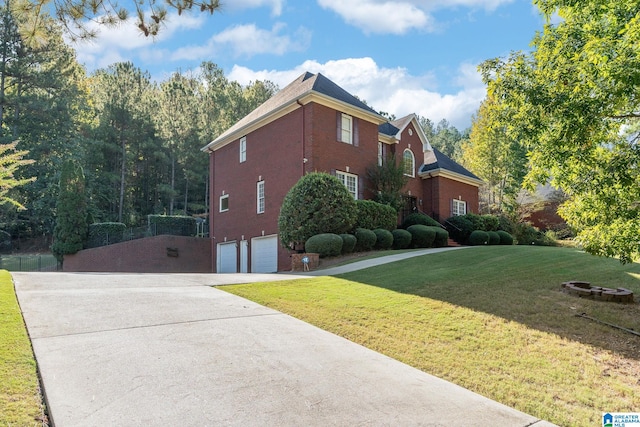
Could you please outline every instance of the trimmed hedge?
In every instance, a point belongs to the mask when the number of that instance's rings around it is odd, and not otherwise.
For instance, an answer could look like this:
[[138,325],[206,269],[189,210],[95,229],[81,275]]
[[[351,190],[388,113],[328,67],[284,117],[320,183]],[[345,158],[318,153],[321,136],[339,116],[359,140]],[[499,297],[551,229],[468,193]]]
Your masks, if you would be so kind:
[[467,244],[470,234],[476,229],[473,222],[469,219],[468,219],[466,215],[460,216],[454,216],[447,219],[445,223],[446,228],[453,239],[457,242],[461,244]]
[[357,240],[355,236],[351,234],[340,234],[340,236],[343,241],[342,250],[342,254],[346,254],[351,253],[353,252],[357,242]]
[[376,242],[374,246],[375,249],[380,249],[385,250],[390,248],[393,244],[393,234],[388,230],[379,228],[372,231],[376,236]]
[[190,236],[195,236],[197,233],[197,221],[195,217],[174,215],[170,216],[164,215],[148,215],[147,218],[150,229],[154,235],[167,235]]
[[425,214],[419,213],[412,213],[406,217],[402,223],[401,228],[406,229],[410,226],[418,224],[430,226],[441,227],[441,224],[434,219],[429,216]]
[[433,244],[434,247],[444,247],[448,246],[449,234],[446,229],[444,229],[441,227],[431,226],[430,228],[434,230],[436,234],[435,237]]
[[396,229],[391,232],[393,237],[393,242],[392,249],[404,249],[409,247],[411,243],[412,237],[411,233],[404,229]]
[[489,237],[488,244],[491,245],[499,245],[501,240],[500,237],[497,232],[493,231],[487,231],[488,237]]
[[355,250],[360,252],[364,251],[368,251],[372,249],[376,243],[377,239],[376,234],[372,231],[367,229],[361,228],[357,228],[355,231],[355,236],[357,240]]
[[470,235],[468,241],[469,239],[469,244],[474,246],[479,245],[487,245],[489,242],[489,236],[487,232],[480,230],[474,230]]
[[124,240],[123,236],[127,226],[123,223],[115,222],[106,222],[104,223],[96,223],[89,225],[88,231],[87,248],[92,248],[118,243]]
[[432,247],[434,241],[436,236],[435,230],[431,227],[419,224],[408,226],[407,230],[411,233],[412,237],[411,246],[415,248],[427,248]]
[[357,216],[355,228],[363,228],[371,230],[380,229],[393,230],[397,225],[397,212],[390,206],[385,204],[381,204],[371,200],[355,200]]
[[321,258],[341,255],[343,240],[339,235],[331,233],[323,233],[310,237],[305,243],[305,251],[309,253],[318,253]]
[[500,239],[500,245],[513,245],[514,241],[513,236],[507,232],[502,230],[498,230],[497,233]]

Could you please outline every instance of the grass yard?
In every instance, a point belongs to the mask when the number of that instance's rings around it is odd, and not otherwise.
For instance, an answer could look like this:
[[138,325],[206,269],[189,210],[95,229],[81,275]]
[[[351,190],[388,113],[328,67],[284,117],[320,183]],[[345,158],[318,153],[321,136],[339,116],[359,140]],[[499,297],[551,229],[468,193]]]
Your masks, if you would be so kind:
[[31,345],[16,297],[11,276],[7,271],[0,269],[0,426],[43,426],[44,413],[36,369],[36,364],[32,350]]
[[640,299],[640,264],[621,265],[617,260],[593,257],[571,248],[512,246],[479,247],[428,255],[334,277],[321,277],[280,282],[227,286],[222,289],[284,312],[413,366],[512,407],[562,426],[600,426],[602,412],[637,412],[640,407],[640,337],[576,316],[581,313],[640,332],[640,307],[638,303],[626,305],[582,299],[560,292],[560,283],[569,280],[591,281],[593,285],[629,288]]

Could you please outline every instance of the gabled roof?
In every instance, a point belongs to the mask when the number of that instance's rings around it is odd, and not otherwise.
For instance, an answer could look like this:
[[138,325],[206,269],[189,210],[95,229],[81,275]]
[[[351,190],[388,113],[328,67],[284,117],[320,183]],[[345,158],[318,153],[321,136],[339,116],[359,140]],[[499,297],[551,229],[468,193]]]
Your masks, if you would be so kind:
[[424,164],[419,168],[419,176],[427,176],[429,175],[436,176],[440,174],[446,175],[450,175],[453,177],[460,177],[467,181],[472,181],[479,185],[483,183],[483,181],[471,172],[435,148],[433,148],[436,160],[436,163]]
[[306,72],[251,112],[201,150],[205,151],[214,150],[278,118],[283,116],[309,102],[318,102],[330,106],[346,113],[364,118],[379,124],[387,121],[381,115],[356,97],[352,95],[321,74]]

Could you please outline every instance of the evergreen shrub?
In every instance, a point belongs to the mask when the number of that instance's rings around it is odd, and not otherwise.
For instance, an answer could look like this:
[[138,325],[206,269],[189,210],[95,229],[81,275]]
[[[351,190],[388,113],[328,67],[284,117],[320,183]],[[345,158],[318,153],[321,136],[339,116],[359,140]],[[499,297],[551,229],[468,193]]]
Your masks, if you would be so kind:
[[382,228],[380,229],[393,230],[397,225],[397,213],[393,207],[370,200],[355,200],[357,216],[355,226],[357,228],[363,228],[371,230]]
[[374,246],[375,249],[379,249],[384,250],[391,248],[393,244],[393,235],[390,231],[386,229],[379,228],[372,230],[376,236],[376,242]]
[[514,241],[513,236],[507,232],[503,230],[498,230],[497,233],[500,239],[500,245],[513,245]]
[[308,253],[318,253],[321,258],[341,255],[342,250],[343,240],[339,235],[331,233],[323,233],[310,237],[305,243],[305,251]]
[[447,230],[440,227],[432,226],[429,228],[433,229],[436,234],[435,237],[433,244],[432,243],[433,247],[444,247],[448,246],[449,234]]
[[355,236],[357,240],[355,250],[361,252],[372,250],[377,241],[377,237],[375,233],[371,230],[362,228],[356,228],[355,232]]
[[197,233],[197,220],[195,217],[174,215],[170,216],[166,215],[152,215],[148,215],[148,224],[153,235],[167,235],[190,236],[195,236]]
[[393,242],[392,249],[404,249],[409,247],[411,243],[412,237],[411,233],[404,229],[396,229],[391,232],[393,237]]
[[126,230],[126,226],[124,223],[114,222],[107,222],[103,223],[96,223],[89,225],[88,234],[87,247],[91,248],[103,246],[120,242],[124,240],[124,234]]
[[440,227],[442,225],[434,219],[427,215],[422,213],[412,213],[405,218],[402,223],[401,228],[406,229],[410,226],[418,224],[430,226]]
[[415,248],[427,248],[432,247],[434,241],[436,236],[435,230],[431,227],[419,224],[408,226],[407,230],[411,233],[412,237],[411,246]]
[[340,234],[340,236],[343,241],[342,250],[342,254],[348,254],[353,252],[355,248],[357,241],[356,237],[354,235],[350,234],[342,233],[344,234]]
[[489,236],[487,232],[480,230],[474,230],[470,235],[468,240],[469,244],[474,246],[479,245],[487,245],[489,242]]
[[488,237],[488,244],[491,245],[499,245],[501,240],[499,235],[497,232],[493,231],[487,231]]

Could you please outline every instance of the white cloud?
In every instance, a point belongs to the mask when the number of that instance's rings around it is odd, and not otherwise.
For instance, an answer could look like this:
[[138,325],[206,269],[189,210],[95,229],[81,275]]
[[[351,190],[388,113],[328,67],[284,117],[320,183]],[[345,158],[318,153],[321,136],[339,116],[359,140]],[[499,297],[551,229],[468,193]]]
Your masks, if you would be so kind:
[[247,58],[260,54],[283,55],[288,52],[305,50],[309,45],[311,37],[311,32],[302,26],[292,34],[283,34],[286,29],[286,25],[282,23],[276,23],[271,30],[265,30],[257,27],[253,24],[232,26],[209,38],[204,44],[187,46],[177,49],[171,56],[171,60],[198,60],[224,52],[228,52],[230,56]]
[[323,64],[312,60],[306,61],[293,69],[280,71],[272,70],[255,70],[235,65],[227,77],[245,85],[257,80],[270,80],[282,88],[287,85],[304,72],[321,73],[349,92],[367,102],[372,108],[400,117],[413,113],[426,117],[436,123],[444,118],[461,131],[471,125],[471,118],[486,95],[485,88],[474,65],[465,63],[460,65],[457,74],[451,79],[460,90],[449,94],[439,93],[436,89],[436,80],[433,74],[418,76],[410,75],[405,68],[380,68],[372,58],[350,58],[339,60],[329,61]]
[[404,34],[412,30],[434,31],[439,27],[432,13],[439,9],[452,9],[460,6],[475,9],[494,10],[502,4],[509,3],[514,0],[388,0],[383,2],[376,0],[317,0],[320,6],[333,11],[342,17],[347,23],[361,29],[364,33],[399,34]]

